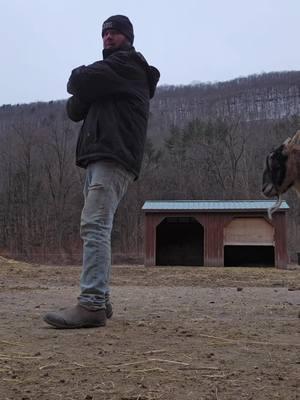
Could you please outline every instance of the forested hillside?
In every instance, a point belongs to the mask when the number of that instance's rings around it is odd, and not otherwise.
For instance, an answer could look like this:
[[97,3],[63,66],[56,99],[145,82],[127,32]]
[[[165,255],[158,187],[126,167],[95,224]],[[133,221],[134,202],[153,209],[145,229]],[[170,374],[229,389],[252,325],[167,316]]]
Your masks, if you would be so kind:
[[[152,103],[147,142],[142,172],[139,180],[132,184],[119,209],[113,233],[113,246],[115,259],[122,256],[129,260],[142,258],[143,250],[143,217],[140,209],[146,199],[261,199],[261,178],[264,159],[268,151],[300,128],[300,71],[289,72],[262,74],[220,83],[210,83],[187,86],[176,86],[160,87]],[[79,222],[82,203],[82,188],[85,172],[75,167],[74,158],[77,133],[80,125],[69,121],[65,112],[65,100],[46,103],[34,103],[23,105],[3,105],[0,109],[0,253],[17,258],[47,262],[75,263],[80,261],[81,247],[79,236]],[[291,208],[289,226],[289,247],[291,258],[299,249],[299,205],[295,195],[291,193],[286,196]]]
[[171,125],[182,126],[194,119],[208,120],[218,118],[233,118],[244,121],[276,120],[300,114],[300,71],[291,71],[293,72],[273,73],[255,75],[226,82],[211,84],[206,83],[187,86],[169,86],[160,88],[159,92],[152,104],[153,117],[150,126],[150,131],[155,138],[160,138],[162,132]]

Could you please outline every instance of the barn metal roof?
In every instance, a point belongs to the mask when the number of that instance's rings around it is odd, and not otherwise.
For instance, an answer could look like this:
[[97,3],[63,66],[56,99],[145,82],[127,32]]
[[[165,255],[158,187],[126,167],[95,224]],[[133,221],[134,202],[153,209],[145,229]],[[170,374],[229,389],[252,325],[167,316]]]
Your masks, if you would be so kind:
[[[218,211],[228,212],[245,210],[246,211],[266,211],[275,204],[276,200],[152,200],[145,202],[142,208],[145,212],[172,211],[205,211],[209,212]],[[289,207],[285,200],[283,201],[278,211],[286,211]]]

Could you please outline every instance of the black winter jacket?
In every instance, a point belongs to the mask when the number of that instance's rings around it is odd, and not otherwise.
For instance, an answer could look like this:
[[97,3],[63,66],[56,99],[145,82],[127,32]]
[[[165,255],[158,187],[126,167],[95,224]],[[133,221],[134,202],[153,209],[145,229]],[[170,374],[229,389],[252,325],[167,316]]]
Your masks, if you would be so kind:
[[84,119],[78,139],[76,153],[76,164],[81,167],[86,168],[89,163],[100,160],[114,160],[138,177],[140,171],[144,150],[149,112],[149,99],[153,98],[160,73],[155,67],[149,66],[143,56],[132,47],[125,47],[112,52],[108,50],[103,51],[104,59],[87,66],[81,66],[72,71],[67,88],[69,93],[73,95],[67,102],[67,111],[69,118],[76,122]]

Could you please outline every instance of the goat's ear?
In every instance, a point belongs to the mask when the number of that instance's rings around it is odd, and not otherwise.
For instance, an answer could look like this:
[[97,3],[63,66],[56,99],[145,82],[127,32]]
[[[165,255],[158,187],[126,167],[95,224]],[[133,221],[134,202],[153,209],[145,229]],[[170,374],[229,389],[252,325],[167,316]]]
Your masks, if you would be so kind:
[[283,143],[284,146],[288,145],[292,140],[289,136]]

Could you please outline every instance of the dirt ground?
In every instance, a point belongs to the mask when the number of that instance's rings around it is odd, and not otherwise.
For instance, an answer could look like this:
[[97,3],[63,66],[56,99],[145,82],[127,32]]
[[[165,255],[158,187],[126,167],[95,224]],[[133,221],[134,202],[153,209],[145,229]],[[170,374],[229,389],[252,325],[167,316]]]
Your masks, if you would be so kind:
[[42,320],[42,315],[48,311],[73,305],[78,294],[79,267],[40,266],[10,261],[0,258],[0,290],[1,312],[0,339],[0,400],[7,400],[178,400],[265,400],[274,399],[291,400],[300,399],[300,320],[298,316],[300,309],[300,269],[282,270],[255,268],[189,268],[185,267],[145,268],[141,266],[113,266],[112,280],[114,315],[105,328],[78,330],[57,330],[47,326]]

